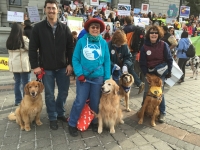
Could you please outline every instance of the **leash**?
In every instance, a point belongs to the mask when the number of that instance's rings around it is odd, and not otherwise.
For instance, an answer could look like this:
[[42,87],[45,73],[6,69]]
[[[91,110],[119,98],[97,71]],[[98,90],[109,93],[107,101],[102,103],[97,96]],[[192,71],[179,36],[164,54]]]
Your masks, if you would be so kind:
[[90,80],[85,79],[87,80],[85,82],[98,85],[98,84],[101,85],[102,85],[102,83],[94,82]]

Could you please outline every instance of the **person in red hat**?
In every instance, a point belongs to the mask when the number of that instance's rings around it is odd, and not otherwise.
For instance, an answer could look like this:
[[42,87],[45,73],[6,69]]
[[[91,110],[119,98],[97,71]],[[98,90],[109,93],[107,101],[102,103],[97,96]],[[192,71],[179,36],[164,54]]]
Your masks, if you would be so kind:
[[[74,72],[77,77],[76,82],[76,97],[71,110],[68,125],[69,132],[71,136],[78,136],[77,127],[77,122],[79,118],[87,99],[91,100],[89,105],[91,110],[98,114],[98,110],[99,102],[101,94],[101,87],[104,81],[110,78],[111,75],[110,70],[110,56],[108,46],[106,42],[102,37],[100,33],[102,33],[105,29],[104,22],[96,18],[92,18],[85,23],[84,28],[87,32],[83,37],[79,39],[74,50],[72,61]],[[97,124],[97,119],[94,119],[91,124],[93,132],[96,132],[98,127]]]

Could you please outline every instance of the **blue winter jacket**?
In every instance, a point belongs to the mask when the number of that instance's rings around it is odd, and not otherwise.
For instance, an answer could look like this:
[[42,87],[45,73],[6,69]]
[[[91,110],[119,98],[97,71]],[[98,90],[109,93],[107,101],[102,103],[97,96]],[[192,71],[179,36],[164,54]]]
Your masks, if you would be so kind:
[[[81,75],[83,75],[87,78],[94,78],[102,76],[104,77],[104,80],[110,79],[111,73],[110,65],[111,67],[110,60],[110,55],[108,47],[108,45],[104,39],[100,35],[100,39],[98,42],[94,41],[96,42],[89,41],[88,37],[88,33],[87,33],[80,39],[78,41],[75,48],[72,59],[73,68],[76,75],[78,77]],[[90,74],[91,73],[94,69],[94,72]]]
[[179,41],[178,45],[176,51],[177,49],[177,58],[189,58],[187,57],[185,52],[182,52],[184,51],[182,50],[187,51],[188,48],[190,44],[190,42],[188,38],[181,38]]

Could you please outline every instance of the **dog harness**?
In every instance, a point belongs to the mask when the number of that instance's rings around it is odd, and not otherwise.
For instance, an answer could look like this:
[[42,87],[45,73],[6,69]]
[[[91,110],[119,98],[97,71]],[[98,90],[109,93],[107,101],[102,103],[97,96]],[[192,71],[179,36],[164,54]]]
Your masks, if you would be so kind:
[[128,93],[130,91],[131,87],[126,87],[122,85],[123,88],[126,93]]

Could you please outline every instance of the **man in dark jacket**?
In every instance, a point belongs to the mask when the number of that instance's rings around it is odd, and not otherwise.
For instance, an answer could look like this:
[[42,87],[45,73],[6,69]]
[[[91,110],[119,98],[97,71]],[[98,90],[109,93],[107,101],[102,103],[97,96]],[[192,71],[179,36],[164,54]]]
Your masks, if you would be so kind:
[[[57,119],[67,122],[65,115],[65,111],[64,107],[68,93],[70,81],[69,75],[72,73],[72,56],[73,46],[72,35],[70,29],[64,24],[60,22],[57,17],[58,11],[58,6],[56,0],[45,0],[44,10],[47,18],[34,26],[31,36],[29,47],[29,58],[31,66],[35,74],[41,74],[42,70],[40,69],[43,68],[45,73],[42,79],[43,83],[45,87],[45,101],[47,109],[48,117],[50,121],[50,128],[54,130],[58,129]],[[55,84],[55,80],[58,87],[58,95],[56,100],[54,96]],[[38,48],[40,57],[38,63],[38,57],[37,52]]]

